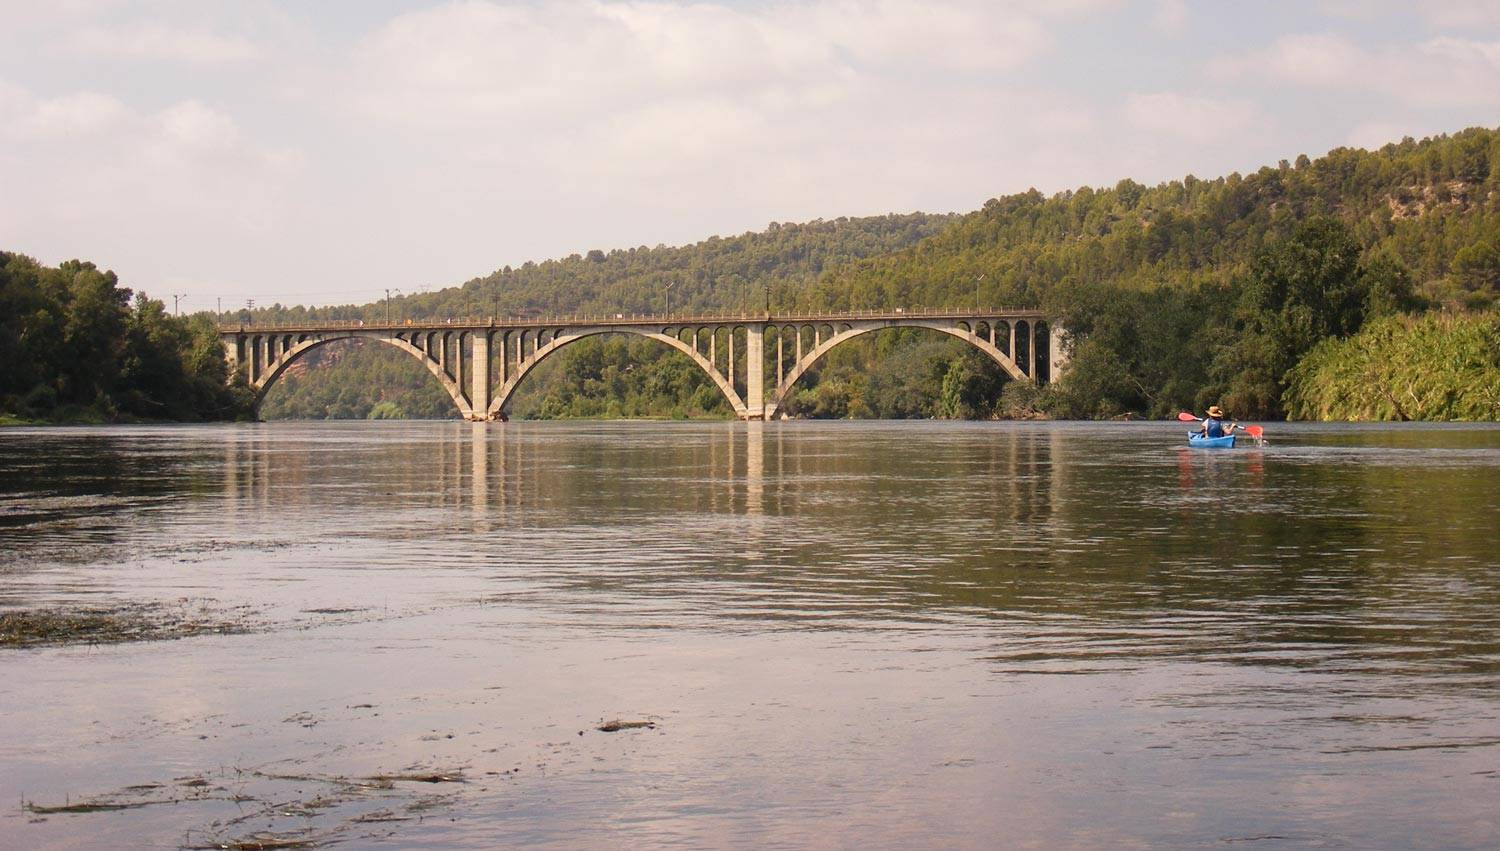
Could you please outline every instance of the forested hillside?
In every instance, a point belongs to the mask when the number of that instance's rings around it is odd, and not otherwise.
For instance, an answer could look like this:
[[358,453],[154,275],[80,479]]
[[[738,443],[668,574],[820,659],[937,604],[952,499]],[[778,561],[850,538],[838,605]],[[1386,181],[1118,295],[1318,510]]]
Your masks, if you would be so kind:
[[847,265],[823,277],[804,299],[806,306],[832,308],[906,304],[998,304],[1044,307],[1076,335],[1072,372],[1040,404],[1059,416],[1110,416],[1131,411],[1156,416],[1224,401],[1239,416],[1282,417],[1288,372],[1319,340],[1355,333],[1367,317],[1420,310],[1482,311],[1494,308],[1500,279],[1500,132],[1476,128],[1448,137],[1388,145],[1377,153],[1340,148],[1315,161],[1304,157],[1247,175],[1200,181],[1192,177],[1148,188],[1127,180],[1108,190],[1083,189],[1047,197],[1034,192],[992,200],[942,233],[904,251]]
[[[1057,416],[1165,415],[1222,401],[1240,416],[1282,417],[1290,369],[1319,342],[1355,334],[1369,317],[1428,310],[1482,312],[1495,309],[1500,270],[1500,132],[1475,128],[1451,136],[1392,144],[1374,153],[1350,148],[1215,179],[1189,178],[1149,187],[1125,179],[1109,190],[1088,187],[1047,197],[1034,191],[991,200],[974,213],[950,220],[916,216],[774,226],[766,232],[685,247],[602,252],[497,272],[456,289],[400,300],[391,307],[400,316],[529,311],[665,310],[730,308],[815,309],[989,305],[1046,308],[1073,333],[1074,361],[1069,377],[1044,393],[1014,391],[1002,402],[1003,376],[961,347],[918,333],[888,332],[841,347],[798,388],[789,411],[812,416],[993,416],[1045,411]],[[534,376],[517,404],[518,414],[556,415],[728,413],[724,408],[690,403],[698,385],[653,391],[625,358],[640,358],[640,346],[614,346],[600,361],[601,342],[570,348]],[[409,393],[441,398],[418,368],[411,369]],[[314,371],[288,397],[311,392],[334,375]],[[378,305],[339,315],[381,316]],[[412,399],[409,411],[447,411]],[[373,351],[351,355],[349,361],[391,356]],[[638,403],[608,405],[623,390]]]
[[1314,161],[1305,156],[1251,173],[1204,180],[1193,177],[1149,187],[1124,179],[1111,189],[1084,188],[1047,197],[1035,191],[995,199],[932,238],[903,251],[847,264],[823,277],[801,302],[816,307],[868,307],[910,304],[971,305],[977,296],[984,303],[1067,308],[1074,289],[1102,285],[1145,290],[1163,283],[1188,286],[1237,280],[1263,248],[1290,235],[1297,223],[1315,216],[1333,216],[1348,224],[1361,249],[1398,261],[1429,300],[1453,307],[1491,305],[1500,268],[1499,194],[1500,132],[1476,128],[1448,137],[1389,145],[1377,152],[1340,148]]

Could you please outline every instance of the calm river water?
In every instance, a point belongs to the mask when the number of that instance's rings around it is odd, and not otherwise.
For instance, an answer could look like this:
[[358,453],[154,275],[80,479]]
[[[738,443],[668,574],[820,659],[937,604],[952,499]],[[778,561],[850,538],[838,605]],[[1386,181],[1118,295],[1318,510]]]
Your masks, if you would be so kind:
[[[1500,428],[1270,425],[1265,449],[1186,450],[1179,424],[815,423],[754,424],[359,423],[0,430],[0,609],[152,603],[247,630],[162,641],[0,650],[0,847],[189,846],[296,838],[349,846],[1140,846],[1179,845],[1496,847],[1500,834]],[[120,806],[91,812],[52,811],[78,802]],[[599,732],[614,718],[655,726]]]

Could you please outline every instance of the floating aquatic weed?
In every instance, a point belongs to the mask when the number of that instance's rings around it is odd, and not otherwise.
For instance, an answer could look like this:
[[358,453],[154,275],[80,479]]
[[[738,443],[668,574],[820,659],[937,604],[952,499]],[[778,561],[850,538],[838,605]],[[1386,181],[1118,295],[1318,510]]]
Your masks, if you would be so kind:
[[596,729],[603,732],[615,732],[632,729],[656,729],[656,721],[648,720],[624,720],[616,719],[599,724]]
[[0,647],[19,647],[87,643],[117,643],[135,641],[174,639],[207,634],[226,634],[248,632],[255,625],[247,615],[212,611],[206,605],[147,603],[129,603],[112,606],[58,607],[0,612]]

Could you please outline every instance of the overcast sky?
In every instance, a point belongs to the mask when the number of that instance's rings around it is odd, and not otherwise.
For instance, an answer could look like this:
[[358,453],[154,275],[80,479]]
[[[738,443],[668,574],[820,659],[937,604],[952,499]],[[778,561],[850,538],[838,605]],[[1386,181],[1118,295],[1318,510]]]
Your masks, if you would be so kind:
[[1220,2],[1073,0],[1040,3],[824,0],[769,2],[459,2],[208,0],[0,0],[0,246],[52,264],[74,257],[92,260],[159,298],[185,293],[184,310],[245,304],[364,302],[389,286],[412,292],[454,284],[500,267],[600,248],[682,243],[763,228],[767,223],[909,211],[967,211],[1002,193],[1225,174],[1344,145],[1365,146],[1500,122],[1500,2]]

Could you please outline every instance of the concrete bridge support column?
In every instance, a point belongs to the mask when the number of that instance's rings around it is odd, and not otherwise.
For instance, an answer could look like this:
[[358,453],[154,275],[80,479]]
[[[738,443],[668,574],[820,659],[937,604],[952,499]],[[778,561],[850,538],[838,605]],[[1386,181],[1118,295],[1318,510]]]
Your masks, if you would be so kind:
[[239,341],[235,339],[224,339],[223,344],[226,360],[228,367],[228,378],[232,382],[240,366]]
[[1028,322],[1028,333],[1029,345],[1028,350],[1029,366],[1026,373],[1033,383],[1038,383],[1037,369],[1037,338],[1036,331],[1038,323],[1035,321]]
[[471,373],[470,404],[470,420],[481,421],[488,419],[488,411],[490,404],[491,369],[490,337],[487,332],[481,330],[470,334]]
[[758,324],[746,324],[746,363],[745,376],[746,404],[745,419],[750,420],[763,420],[765,415],[764,360],[765,362],[764,341],[765,326]]

